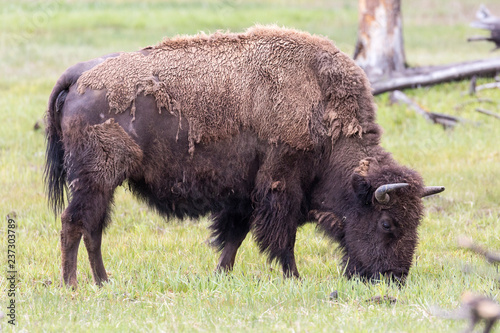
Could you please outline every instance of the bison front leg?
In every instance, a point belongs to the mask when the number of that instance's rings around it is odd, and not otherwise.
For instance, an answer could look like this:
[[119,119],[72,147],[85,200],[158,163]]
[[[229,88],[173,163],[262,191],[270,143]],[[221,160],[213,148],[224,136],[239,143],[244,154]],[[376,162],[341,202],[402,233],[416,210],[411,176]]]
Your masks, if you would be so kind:
[[228,272],[233,270],[235,260],[237,252],[245,237],[246,233],[244,234],[232,235],[231,238],[227,239],[221,254],[216,270],[219,272]]
[[278,260],[282,266],[284,278],[292,277],[299,278],[299,273],[296,265],[294,251],[295,241],[297,229],[301,217],[300,213],[301,199],[298,194],[301,191],[295,191],[291,188],[287,188],[284,181],[272,182],[271,188],[262,195],[258,195],[259,201],[254,212],[253,228],[256,239],[262,252],[268,253],[271,261]]
[[237,252],[244,238],[239,241],[231,242],[227,242],[223,249],[217,265],[216,272],[229,272],[233,270],[235,260]]
[[218,247],[222,252],[216,270],[219,272],[228,272],[232,270],[234,265],[236,255],[239,248],[249,231],[250,227],[249,225],[250,205],[242,205],[230,206],[213,215],[213,223],[211,228],[215,237],[214,245]]
[[279,256],[279,260],[282,266],[283,272],[284,277],[288,278],[292,277],[299,278],[300,276],[296,264],[294,252],[295,238],[295,232],[289,241],[289,246],[281,252]]

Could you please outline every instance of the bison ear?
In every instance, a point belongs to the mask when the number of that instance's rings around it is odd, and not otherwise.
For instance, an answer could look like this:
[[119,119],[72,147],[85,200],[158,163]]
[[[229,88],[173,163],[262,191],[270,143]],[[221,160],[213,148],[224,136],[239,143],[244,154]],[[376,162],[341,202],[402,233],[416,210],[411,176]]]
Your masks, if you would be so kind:
[[367,205],[371,204],[372,200],[371,201],[372,193],[372,188],[370,183],[367,178],[369,172],[371,172],[378,168],[378,163],[376,159],[369,157],[360,161],[358,167],[354,171],[351,182],[354,192],[360,201]]
[[371,185],[367,179],[363,176],[358,173],[354,173],[351,181],[353,190],[358,199],[362,202],[367,205],[371,203],[371,191],[372,193]]

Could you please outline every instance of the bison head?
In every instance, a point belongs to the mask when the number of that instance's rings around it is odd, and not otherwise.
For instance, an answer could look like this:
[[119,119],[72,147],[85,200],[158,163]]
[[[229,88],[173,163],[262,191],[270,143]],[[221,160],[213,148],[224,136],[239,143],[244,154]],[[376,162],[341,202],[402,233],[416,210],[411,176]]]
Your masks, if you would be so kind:
[[317,216],[319,224],[328,233],[339,241],[344,252],[345,274],[349,277],[357,276],[369,280],[377,280],[384,276],[403,283],[412,264],[414,252],[418,241],[417,229],[423,214],[422,197],[443,191],[444,187],[424,187],[422,179],[414,170],[394,164],[381,165],[374,159],[366,159],[361,161],[359,166],[354,172],[351,178],[351,188],[346,195],[341,210],[327,216]]

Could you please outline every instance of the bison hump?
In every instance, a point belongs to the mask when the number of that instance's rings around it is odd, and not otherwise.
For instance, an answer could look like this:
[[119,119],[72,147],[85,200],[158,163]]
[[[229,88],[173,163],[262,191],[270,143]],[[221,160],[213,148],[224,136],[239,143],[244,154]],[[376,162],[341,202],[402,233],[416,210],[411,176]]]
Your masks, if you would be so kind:
[[186,118],[189,124],[189,139],[191,153],[196,143],[215,141],[235,135],[243,129],[250,129],[256,132],[261,139],[274,143],[282,142],[302,150],[309,150],[329,137],[334,140],[341,135],[351,136],[362,132],[360,123],[364,121],[363,108],[369,107],[368,114],[374,110],[366,78],[352,60],[338,50],[326,39],[293,30],[270,27],[249,29],[245,34],[226,34],[202,35],[191,37],[177,37],[171,40],[165,40],[157,46],[144,49],[140,52],[124,53],[105,61],[82,74],[77,83],[78,93],[83,94],[87,88],[95,90],[105,89],[110,111],[119,113],[130,110],[132,116],[136,117],[135,100],[139,94],[154,96],[159,113],[164,110],[173,115]]

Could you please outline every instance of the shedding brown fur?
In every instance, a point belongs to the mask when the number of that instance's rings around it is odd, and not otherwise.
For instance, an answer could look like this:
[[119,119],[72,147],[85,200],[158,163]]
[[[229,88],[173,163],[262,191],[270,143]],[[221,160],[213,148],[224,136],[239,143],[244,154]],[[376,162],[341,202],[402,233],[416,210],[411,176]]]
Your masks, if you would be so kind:
[[363,122],[370,120],[374,117],[374,108],[367,79],[359,68],[327,39],[302,32],[270,26],[255,26],[240,34],[224,33],[219,32],[211,35],[200,34],[192,37],[176,37],[134,53],[124,53],[107,60],[82,74],[78,81],[78,90],[82,95],[87,88],[98,90],[106,88],[110,111],[121,113],[128,109],[136,118],[135,100],[139,94],[153,95],[160,111],[165,110],[179,117],[179,128],[182,116],[188,120],[190,150],[193,154],[195,143],[215,141],[232,136],[245,128],[254,130],[260,138],[272,143],[284,142],[299,150],[310,150],[328,135],[334,141],[342,134],[346,136],[361,135]]
[[[80,183],[91,184],[100,190],[105,191],[110,190],[119,185],[139,167],[142,160],[143,154],[140,148],[112,118],[101,124],[93,125],[84,125],[80,119],[76,119],[70,123],[70,127],[74,129],[67,133],[65,149],[74,153],[66,156],[65,163],[70,173],[74,164],[82,165],[82,162],[86,167],[86,173],[80,175],[72,180],[69,185],[72,191],[78,191]],[[92,177],[92,182],[82,182],[82,177]]]

